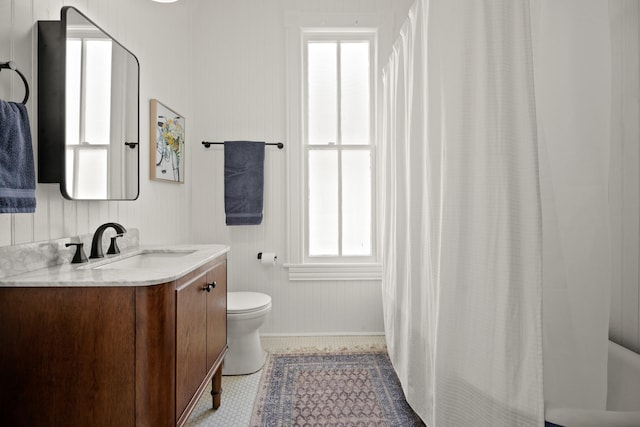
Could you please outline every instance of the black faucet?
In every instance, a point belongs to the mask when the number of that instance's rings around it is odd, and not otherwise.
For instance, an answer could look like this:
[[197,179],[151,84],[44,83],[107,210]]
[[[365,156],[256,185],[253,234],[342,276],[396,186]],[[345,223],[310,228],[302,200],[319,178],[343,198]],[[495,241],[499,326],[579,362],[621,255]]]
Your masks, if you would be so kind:
[[102,238],[104,231],[108,228],[114,228],[119,235],[126,233],[126,228],[120,224],[114,222],[111,222],[100,225],[95,232],[92,240],[92,244],[90,258],[100,258],[104,257],[102,246]]

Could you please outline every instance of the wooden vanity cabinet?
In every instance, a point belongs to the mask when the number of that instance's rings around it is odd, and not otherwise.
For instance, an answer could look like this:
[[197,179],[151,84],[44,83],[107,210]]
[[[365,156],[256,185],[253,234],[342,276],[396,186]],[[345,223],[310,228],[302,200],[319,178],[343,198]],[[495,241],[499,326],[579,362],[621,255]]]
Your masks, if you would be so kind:
[[177,287],[176,296],[176,413],[180,414],[177,423],[182,426],[207,384],[202,378],[213,378],[213,405],[216,409],[220,403],[221,364],[226,348],[226,263],[221,263],[215,267],[180,282]]
[[213,382],[213,407],[219,406],[222,363],[226,348],[226,256],[223,255],[175,281],[150,286],[82,287],[0,287],[0,425],[23,426],[180,426],[184,424],[209,382]]

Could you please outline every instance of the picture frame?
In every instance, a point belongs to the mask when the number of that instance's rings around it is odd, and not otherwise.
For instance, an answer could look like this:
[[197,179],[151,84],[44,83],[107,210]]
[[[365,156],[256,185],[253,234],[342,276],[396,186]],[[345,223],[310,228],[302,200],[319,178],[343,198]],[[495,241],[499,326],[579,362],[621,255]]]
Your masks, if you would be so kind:
[[150,106],[150,179],[155,180],[178,183],[184,183],[185,169],[185,118],[156,99],[151,99]]

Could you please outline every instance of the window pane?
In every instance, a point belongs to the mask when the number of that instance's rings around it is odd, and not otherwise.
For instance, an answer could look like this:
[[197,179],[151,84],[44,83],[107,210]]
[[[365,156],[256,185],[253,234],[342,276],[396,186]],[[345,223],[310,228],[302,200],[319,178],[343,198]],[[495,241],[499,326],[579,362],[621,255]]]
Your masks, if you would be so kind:
[[338,240],[338,157],[336,151],[321,150],[309,150],[309,198],[308,202],[309,216],[309,256],[339,255]]
[[326,144],[337,141],[337,44],[325,42],[320,43],[308,43],[308,61],[307,92],[308,144]]
[[85,141],[91,144],[109,144],[110,140],[111,67],[111,41],[105,40],[88,40],[86,44],[85,103]]
[[342,42],[341,48],[341,144],[370,144],[370,95],[369,42]]
[[107,149],[80,149],[78,152],[78,176],[82,178],[77,180],[77,192],[76,197],[83,199],[107,199]]
[[67,194],[72,197],[76,198],[75,192],[74,188],[73,183],[77,181],[74,177],[75,177],[75,156],[74,158],[75,150],[73,149],[66,149],[65,172],[65,182]]
[[81,40],[68,40],[66,44],[66,86],[65,90],[66,94],[66,101],[65,99],[66,109],[65,113],[66,121],[65,127],[66,129],[66,145],[79,144],[80,140],[80,123],[81,75]]
[[342,205],[343,225],[342,241],[343,255],[371,255],[371,223],[372,219],[371,204],[371,155],[369,151],[359,150],[344,150],[342,154],[342,173],[343,187],[342,191],[343,199]]

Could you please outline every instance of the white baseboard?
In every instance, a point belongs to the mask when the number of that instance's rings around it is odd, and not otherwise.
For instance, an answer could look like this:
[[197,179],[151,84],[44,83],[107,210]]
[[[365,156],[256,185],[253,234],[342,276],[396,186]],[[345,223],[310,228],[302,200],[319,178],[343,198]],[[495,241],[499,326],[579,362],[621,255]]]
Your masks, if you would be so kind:
[[303,337],[310,336],[308,337],[343,336],[383,336],[386,334],[383,332],[317,332],[311,333],[295,332],[297,333],[291,332],[293,333],[260,333],[260,336],[265,337]]

